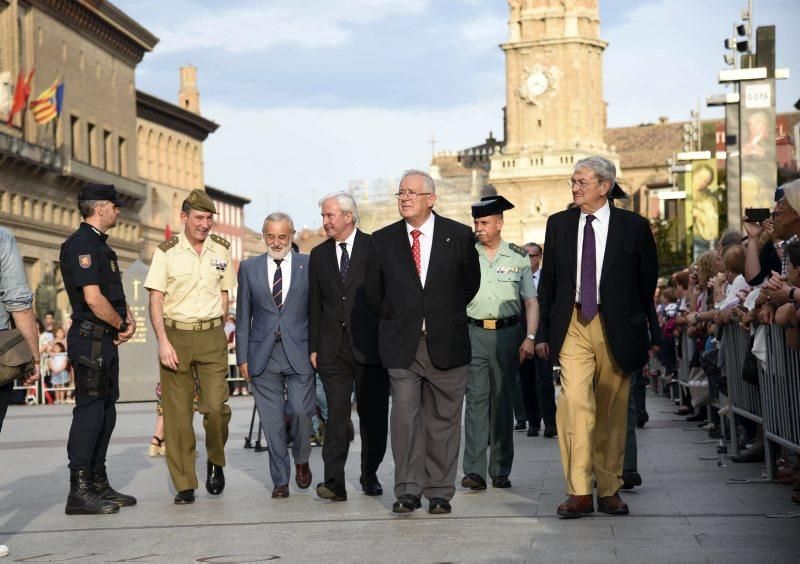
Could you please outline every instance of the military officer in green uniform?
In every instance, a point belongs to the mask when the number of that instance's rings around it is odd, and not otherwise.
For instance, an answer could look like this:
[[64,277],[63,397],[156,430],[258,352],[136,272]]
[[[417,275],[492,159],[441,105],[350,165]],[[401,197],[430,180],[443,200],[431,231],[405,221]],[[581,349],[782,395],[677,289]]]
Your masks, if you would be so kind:
[[202,190],[194,189],[183,203],[180,214],[184,227],[183,232],[160,244],[156,250],[144,285],[150,292],[150,316],[159,347],[161,388],[163,407],[167,465],[177,493],[175,504],[194,503],[194,492],[198,483],[195,471],[196,441],[192,423],[195,376],[199,384],[198,410],[203,416],[208,458],[206,488],[212,495],[220,495],[225,485],[223,470],[231,411],[227,403],[229,395],[226,377],[228,370],[227,341],[222,322],[228,311],[229,293],[237,284],[227,240],[210,233],[216,208],[210,197]]
[[[467,307],[472,353],[466,393],[465,442],[462,486],[475,490],[485,490],[487,470],[494,488],[507,488],[512,485],[509,479],[513,458],[514,396],[521,361],[534,357],[535,332],[538,324],[539,308],[527,253],[522,248],[502,240],[503,212],[515,207],[502,196],[488,196],[472,206],[481,272],[481,283],[479,291]],[[521,303],[526,307],[527,328],[520,325]],[[487,468],[487,446],[489,451]]]

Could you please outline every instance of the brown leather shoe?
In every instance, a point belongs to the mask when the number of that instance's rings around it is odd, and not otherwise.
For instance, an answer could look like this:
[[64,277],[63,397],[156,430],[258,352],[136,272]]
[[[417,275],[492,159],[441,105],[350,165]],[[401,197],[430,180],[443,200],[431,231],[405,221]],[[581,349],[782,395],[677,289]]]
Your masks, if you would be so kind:
[[279,499],[284,499],[289,497],[289,485],[283,485],[281,486],[275,486],[270,497],[274,498]]
[[304,463],[300,464],[296,464],[296,482],[297,486],[301,489],[306,489],[310,487],[312,479],[312,474],[308,463]]
[[580,518],[582,515],[594,513],[593,501],[593,497],[590,493],[589,495],[569,495],[566,501],[559,505],[557,512],[558,515],[569,519]]
[[598,497],[598,511],[613,515],[625,515],[629,514],[629,510],[627,504],[621,500],[618,492],[613,495],[604,497]]

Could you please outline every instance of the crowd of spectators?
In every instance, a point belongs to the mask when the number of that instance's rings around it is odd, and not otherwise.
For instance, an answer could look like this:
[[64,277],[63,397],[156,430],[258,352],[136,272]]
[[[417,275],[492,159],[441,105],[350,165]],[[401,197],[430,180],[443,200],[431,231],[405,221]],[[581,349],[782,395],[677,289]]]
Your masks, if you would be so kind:
[[[677,384],[677,358],[682,357],[681,345],[684,333],[693,343],[695,353],[690,360],[689,385],[682,388],[677,413],[706,428],[712,438],[719,438],[722,433],[717,408],[705,409],[714,396],[717,385],[724,393],[725,379],[721,372],[720,348],[724,331],[744,331],[751,336],[748,354],[764,369],[766,365],[766,327],[785,329],[787,348],[800,350],[800,184],[799,179],[776,190],[774,211],[768,219],[759,222],[743,217],[745,233],[727,232],[721,238],[715,249],[703,253],[686,269],[674,273],[659,285],[657,308],[663,340],[659,355],[669,382]],[[731,458],[735,462],[764,461],[763,429],[751,421],[737,416],[733,437],[743,449],[739,455]],[[796,454],[785,449],[777,461],[777,480],[794,486],[791,500],[800,504],[800,465]]]

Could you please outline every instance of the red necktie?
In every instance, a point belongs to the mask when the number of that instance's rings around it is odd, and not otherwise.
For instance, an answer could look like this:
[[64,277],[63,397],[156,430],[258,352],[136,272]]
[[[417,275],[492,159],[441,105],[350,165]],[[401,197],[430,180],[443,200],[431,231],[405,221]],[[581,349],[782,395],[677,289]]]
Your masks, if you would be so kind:
[[421,250],[419,238],[421,236],[422,232],[416,229],[411,231],[411,235],[413,239],[413,243],[411,247],[412,254],[416,267],[418,273],[421,277]]

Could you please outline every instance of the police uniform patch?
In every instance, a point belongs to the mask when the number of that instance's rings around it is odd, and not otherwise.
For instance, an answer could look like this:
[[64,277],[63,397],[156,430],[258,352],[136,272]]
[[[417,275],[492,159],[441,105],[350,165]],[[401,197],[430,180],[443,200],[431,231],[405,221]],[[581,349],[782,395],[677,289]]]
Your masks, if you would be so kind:
[[79,266],[84,269],[88,269],[91,265],[92,264],[91,255],[87,254],[88,255],[79,255],[78,260],[79,258]]

